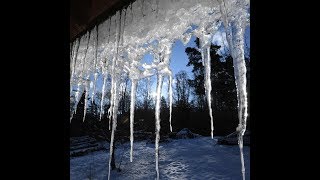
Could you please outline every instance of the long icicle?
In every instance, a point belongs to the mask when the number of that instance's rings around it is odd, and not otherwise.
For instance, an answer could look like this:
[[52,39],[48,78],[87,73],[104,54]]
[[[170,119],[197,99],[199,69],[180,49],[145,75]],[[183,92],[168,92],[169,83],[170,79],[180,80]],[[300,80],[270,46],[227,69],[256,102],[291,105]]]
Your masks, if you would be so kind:
[[[112,154],[114,149],[113,148],[114,136],[117,124],[118,107],[119,103],[119,91],[118,93],[120,82],[120,77],[115,67],[116,67],[119,53],[119,43],[121,36],[121,12],[123,11],[120,11],[118,23],[117,25],[117,19],[115,20],[117,26],[118,24],[118,27],[116,31],[116,38],[117,36],[116,43],[116,53],[114,58],[113,56],[112,69],[111,81],[112,81],[111,89],[113,89],[113,97],[112,102],[113,100],[112,115],[112,128],[110,144],[109,164],[108,180],[110,180],[111,168]],[[109,120],[109,130],[110,128],[110,118]]]
[[99,25],[97,25],[96,28],[96,39],[95,52],[94,67],[95,68],[94,71],[95,71],[94,76],[93,88],[92,93],[92,103],[94,102],[94,98],[96,89],[96,84],[98,75],[97,70],[98,54],[98,38],[99,38],[98,34],[99,30],[98,32]]
[[78,102],[80,101],[80,93],[81,89],[80,89],[82,84],[79,82],[78,82],[77,86],[77,90],[76,90],[74,99],[74,103],[71,114],[70,119],[70,124],[71,122],[71,121],[73,117],[74,114],[76,114]]
[[70,63],[70,95],[72,92],[72,87],[73,75],[74,61],[74,57],[73,59],[75,52],[74,53],[75,49],[75,43],[72,43],[71,51],[72,53],[71,52]]
[[173,100],[172,85],[172,80],[173,82],[172,74],[170,74],[169,77],[169,109],[170,107],[169,111],[169,115],[170,113],[169,118],[170,128],[170,132],[172,132],[172,127],[171,123],[172,115],[172,104]]
[[[114,88],[115,87],[111,86],[111,91],[110,89],[111,93],[110,102],[110,106],[108,112],[109,126],[108,125],[110,131],[111,129],[111,119],[113,115],[113,111],[114,99]],[[112,77],[111,82],[111,84],[114,84],[113,80],[114,81]]]
[[160,119],[161,97],[161,92],[163,80],[163,76],[162,74],[158,74],[157,86],[156,99],[155,115],[156,119],[156,131],[155,148],[155,154],[156,164],[157,180],[159,180],[159,168],[158,164],[159,158],[159,149],[160,131]]
[[[86,77],[83,78],[85,86],[84,87],[85,98],[84,101],[84,108],[83,121],[84,123],[86,115],[88,100],[89,93],[89,89],[90,83],[89,85],[90,74],[89,69],[85,68],[83,69],[86,69]],[[88,56],[88,52],[90,40],[92,34],[91,33],[90,31],[89,34],[86,50],[85,53],[85,55],[83,63],[86,64],[85,61],[86,63],[86,59]]]
[[211,76],[210,78],[211,72],[211,65],[210,48],[210,44],[209,46],[203,47],[201,48],[202,60],[204,64],[205,70],[205,92],[206,94],[209,111],[209,113],[211,121],[211,137],[213,140],[213,129],[214,131],[213,120],[212,110],[211,101],[211,88],[212,90],[211,83]]
[[74,74],[75,74],[76,66],[78,55],[80,44],[80,38],[78,38],[75,45],[75,52],[73,56],[74,57],[72,63],[73,63],[72,65],[72,69],[71,78],[69,79],[73,80]]
[[100,120],[101,122],[102,114],[104,114],[103,103],[104,103],[105,91],[107,77],[106,73],[105,75],[104,73],[103,80],[102,95],[101,99],[100,110]]
[[[230,23],[227,14],[227,10],[225,2],[223,0],[219,0],[220,2],[220,9],[226,32],[227,41],[229,45],[234,67],[235,81],[237,90],[238,106],[238,110],[239,124],[237,128],[238,133],[238,142],[240,151],[241,165],[242,176],[243,180],[245,180],[245,169],[243,153],[243,136],[246,130],[247,110],[247,97],[246,84],[247,86],[246,79],[246,66],[244,56],[244,25],[246,21],[242,19],[237,18],[234,23],[234,27],[232,27],[232,23]],[[243,9],[242,15],[246,13]]]
[[82,90],[80,89],[82,85],[80,82],[78,82],[77,87],[77,91],[75,93],[75,100],[74,109],[73,107],[74,111],[75,115],[76,114],[78,102],[80,101],[81,96],[79,96],[83,94],[79,92]]
[[73,43],[71,43],[70,52],[70,77],[72,77],[73,69],[74,65],[74,61],[75,47],[76,46],[75,42]]
[[[79,37],[78,40],[75,41],[73,51],[74,51],[72,57],[71,64],[72,62],[71,69],[70,85],[70,95],[71,95],[73,88],[73,83],[72,83],[74,80],[74,76],[75,70],[76,60],[78,53],[79,46],[80,42]],[[70,124],[73,117],[75,110],[74,108],[69,109],[71,110],[70,115],[71,113],[70,118]]]
[[[121,35],[121,13],[122,11],[118,11],[115,17],[119,16],[119,21],[118,18],[115,19],[116,37],[115,46],[116,48],[115,57],[113,57],[112,62],[112,87],[113,87],[111,92],[111,96],[113,100],[112,100],[110,108],[111,110],[111,112],[109,116],[114,116],[114,111],[113,111],[116,101],[117,96],[114,95],[116,94],[113,94],[117,92],[117,90],[115,86],[113,86],[115,82],[117,84],[114,80],[116,74],[115,70],[116,72],[115,68],[117,64],[119,50],[119,46]],[[110,129],[111,120],[109,117],[109,131]],[[110,25],[111,27],[111,23],[110,21]],[[117,21],[117,19],[118,20],[118,24]],[[119,12],[119,15],[118,13]],[[110,34],[109,35],[110,37]]]
[[[90,36],[90,32],[86,34],[83,38],[87,37],[87,41],[84,57],[80,63],[82,62],[83,63],[80,77],[78,77],[77,92],[75,94],[75,102],[73,110],[75,114],[77,111],[77,106],[80,100],[82,93],[80,95],[80,87],[84,85],[81,82],[83,77],[84,77],[85,61],[87,53],[87,52],[89,45]],[[73,117],[73,113],[72,116],[70,118],[70,123]],[[80,39],[79,41],[79,47],[80,45]],[[78,54],[77,52],[76,57]],[[74,74],[73,72],[72,76]]]
[[96,84],[98,76],[98,73],[95,73],[94,76],[93,87],[92,92],[92,96],[91,94],[92,100],[91,98],[93,104],[95,95],[96,88]]
[[[85,93],[85,97],[84,110],[83,121],[84,123],[86,115],[87,107],[87,99],[89,92],[88,94],[87,90],[83,93]],[[86,87],[86,89],[87,89],[87,88]]]
[[211,72],[211,62],[210,51],[210,47],[207,47],[207,56],[208,58],[206,68],[206,72],[208,72],[207,75],[207,84],[209,84],[208,89],[208,93],[207,97],[209,106],[207,107],[209,107],[209,111],[211,122],[211,137],[213,140],[213,132],[214,128],[213,123],[213,115],[211,103],[211,88],[212,90],[211,83],[211,76],[210,78]]
[[[86,81],[85,76],[84,78],[85,74],[85,65],[87,64],[85,64],[87,56],[88,49],[89,47],[90,37],[91,31],[90,31],[86,34],[88,34],[87,39],[86,47],[84,57],[82,61],[83,65],[82,66],[81,79],[78,81],[81,82],[81,80]],[[87,90],[86,87],[88,85],[85,85],[84,89],[85,96],[87,95],[87,92],[85,92]],[[85,97],[85,104],[87,102]],[[85,106],[84,111],[86,111],[86,107]],[[84,83],[80,84],[83,85],[83,84]],[[83,105],[86,106],[86,104]],[[85,113],[84,114],[85,116]]]
[[[243,25],[243,17],[249,15],[248,10],[242,11],[250,0],[234,0],[230,1],[218,0],[220,2],[220,13],[215,9],[219,6],[216,2],[210,3],[206,1],[194,1],[194,5],[198,5],[203,8],[193,8],[191,2],[175,2],[171,5],[169,0],[164,2],[157,0],[143,4],[144,0],[139,0],[139,2],[133,3],[126,9],[116,12],[116,15],[107,20],[115,26],[109,27],[108,41],[105,40],[106,37],[102,30],[104,26],[100,26],[99,41],[100,48],[95,47],[96,53],[96,59],[91,51],[92,47],[85,49],[85,42],[91,38],[90,33],[76,39],[79,43],[72,44],[71,60],[71,79],[70,99],[75,98],[74,108],[70,110],[76,113],[77,105],[83,94],[87,100],[88,93],[91,92],[93,85],[91,85],[89,91],[84,77],[94,74],[95,81],[100,75],[100,69],[103,64],[101,58],[105,58],[109,61],[108,71],[113,79],[111,90],[110,107],[108,112],[109,120],[109,130],[112,122],[112,127],[114,127],[114,119],[117,115],[115,108],[119,107],[120,93],[119,86],[121,81],[119,77],[133,69],[125,67],[130,64],[131,58],[127,63],[127,47],[147,49],[153,52],[158,45],[163,45],[163,41],[173,41],[186,31],[190,23],[194,24],[197,28],[192,27],[190,33],[198,31],[198,35],[204,31],[211,32],[212,24],[223,21],[226,28],[227,38],[231,54],[233,58],[235,79],[237,92],[239,124],[237,130],[239,133],[238,141],[241,157],[243,180],[245,174],[243,154],[243,136],[246,129],[247,107],[246,76],[246,69],[242,51],[243,51],[243,37],[239,36],[244,32]],[[144,68],[140,69],[142,74],[154,75],[158,70],[158,81],[161,74],[162,82],[167,74],[163,68],[168,64],[161,62],[155,62],[150,65],[151,68]],[[213,116],[211,104],[211,83],[206,79],[206,98],[209,102],[208,103],[211,122],[211,137],[213,137]],[[205,68],[210,67],[210,49],[206,46],[202,46],[201,53],[206,62],[202,61]],[[168,24],[178,24],[180,25],[168,32],[164,27]],[[184,18],[180,19],[176,17],[176,13],[171,14],[166,12],[179,12]],[[151,24],[153,28],[140,28],[144,24]],[[172,107],[170,107],[170,130],[172,133],[171,118]],[[162,56],[165,51],[162,47],[158,49]],[[208,68],[205,75],[209,78],[211,73]],[[92,101],[94,101],[94,94],[97,92],[92,90]],[[160,22],[153,20],[161,18],[165,20]],[[148,41],[153,40],[159,41],[154,44]],[[141,66],[142,62],[138,61],[137,67]],[[78,87],[77,92],[73,92],[73,88]],[[90,32],[97,30],[96,37],[98,34],[98,27]],[[144,14],[139,12],[148,9]],[[160,91],[160,107],[161,105],[161,89]],[[125,32],[124,26],[128,26]],[[88,58],[84,58],[88,52]],[[169,85],[173,83],[171,78]],[[98,37],[95,42],[98,44]],[[73,97],[74,93],[78,97]],[[158,118],[160,124],[160,114]],[[101,49],[102,55],[99,54]],[[129,10],[128,14],[125,10]],[[92,45],[96,43],[92,41]],[[116,134],[114,130],[113,136]],[[192,11],[194,13],[187,13]],[[115,25],[113,23],[115,18]],[[212,27],[219,27],[214,25]],[[157,176],[159,177],[159,170]],[[110,179],[110,172],[108,177]],[[78,54],[78,48],[80,53]],[[168,91],[170,95],[170,89]],[[73,113],[70,120],[71,121]],[[158,147],[159,152],[159,142]]]
[[[115,82],[111,85],[113,86],[115,91],[114,92],[114,105],[112,111],[112,128],[110,144],[109,162],[108,176],[108,180],[110,180],[111,166],[112,157],[113,149],[114,136],[117,125],[118,104],[119,100],[118,95],[118,82],[116,81],[112,81]],[[111,77],[114,78],[116,77]]]
[[[108,110],[108,117],[109,125],[108,127],[110,128],[108,128],[110,131],[112,113],[113,103],[113,90],[112,85],[111,87],[110,94],[111,92],[110,99],[110,106]],[[110,42],[110,36],[112,21],[111,23],[111,18],[109,18],[108,21],[109,21],[108,30],[108,37],[107,40],[109,45]],[[114,73],[112,72],[114,69],[114,58],[112,58],[112,66],[111,73]],[[111,85],[113,84],[113,77],[111,80]]]
[[83,123],[85,120],[86,115],[88,100],[89,90],[88,85],[89,87],[89,79],[88,81],[89,77],[87,77],[87,79],[85,87],[85,92],[84,90],[85,96],[84,108]]
[[134,127],[133,129],[134,123],[134,114],[135,104],[136,94],[137,80],[133,79],[131,79],[131,94],[130,111],[130,146],[131,144],[130,153],[130,162],[132,162],[133,158],[133,139],[134,139],[133,135]]

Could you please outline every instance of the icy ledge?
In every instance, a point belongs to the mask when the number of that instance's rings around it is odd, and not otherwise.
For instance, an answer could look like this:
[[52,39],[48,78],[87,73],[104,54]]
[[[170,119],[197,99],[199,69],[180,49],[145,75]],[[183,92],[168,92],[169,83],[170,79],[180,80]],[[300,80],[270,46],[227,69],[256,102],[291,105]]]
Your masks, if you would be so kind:
[[[129,76],[131,81],[130,130],[131,139],[130,161],[132,161],[133,143],[134,106],[137,81],[157,74],[158,79],[156,103],[156,139],[155,146],[157,179],[159,179],[158,158],[160,131],[160,100],[162,83],[166,77],[172,86],[172,73],[169,65],[172,46],[175,40],[181,40],[185,45],[193,34],[200,39],[200,49],[205,70],[205,86],[211,122],[211,137],[213,137],[213,121],[214,115],[211,108],[211,88],[210,55],[209,51],[212,37],[220,26],[224,25],[233,60],[236,84],[237,88],[239,123],[237,130],[239,134],[239,144],[241,159],[243,179],[245,179],[245,170],[243,156],[243,142],[242,137],[246,129],[247,109],[246,70],[244,58],[244,31],[249,22],[249,0],[243,0],[137,0],[88,32],[70,44],[71,51],[70,76],[71,87],[70,92],[70,99],[74,105],[70,108],[71,118],[75,112],[82,93],[86,91],[85,112],[90,92],[93,98],[96,91],[96,83],[99,73],[103,76],[102,98],[100,120],[104,113],[103,106],[105,98],[106,80],[111,77],[111,88],[110,107],[108,114],[112,128],[110,148],[110,156],[113,150],[112,144],[117,123],[118,105],[121,94],[119,90],[123,83],[124,76]],[[147,53],[151,53],[154,58],[152,64],[141,64],[142,56]],[[169,86],[170,112],[170,131],[171,129],[172,90]],[[110,164],[108,178],[110,180]]]

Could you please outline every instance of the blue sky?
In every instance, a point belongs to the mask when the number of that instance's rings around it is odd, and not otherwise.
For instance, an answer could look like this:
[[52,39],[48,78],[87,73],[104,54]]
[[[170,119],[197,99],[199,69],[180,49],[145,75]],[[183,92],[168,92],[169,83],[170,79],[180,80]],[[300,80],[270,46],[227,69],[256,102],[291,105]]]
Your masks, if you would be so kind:
[[187,45],[185,47],[183,44],[180,40],[175,42],[175,43],[173,46],[171,57],[171,62],[170,66],[173,72],[173,74],[175,74],[182,70],[184,70],[190,74],[192,70],[192,66],[187,67],[188,59],[188,57],[186,53],[185,54],[185,49],[188,47],[194,47],[196,46],[195,42],[194,42],[196,38],[193,35],[192,37]]

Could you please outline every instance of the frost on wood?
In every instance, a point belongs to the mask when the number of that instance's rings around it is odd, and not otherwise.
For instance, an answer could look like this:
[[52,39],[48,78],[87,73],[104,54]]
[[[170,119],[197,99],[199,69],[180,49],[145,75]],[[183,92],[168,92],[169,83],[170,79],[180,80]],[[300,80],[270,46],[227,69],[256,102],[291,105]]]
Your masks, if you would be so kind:
[[[169,77],[169,94],[170,115],[169,119],[171,132],[172,92],[172,72],[170,68],[170,57],[173,43],[177,40],[181,40],[184,45],[188,43],[192,35],[200,38],[200,51],[202,55],[202,61],[205,68],[205,87],[211,123],[211,137],[213,137],[213,126],[214,116],[211,106],[211,88],[210,55],[210,46],[213,36],[221,25],[225,26],[227,39],[233,59],[237,90],[238,100],[239,124],[238,128],[239,134],[239,144],[241,155],[242,170],[244,174],[244,166],[242,150],[242,137],[246,129],[247,107],[246,76],[246,68],[244,60],[244,39],[243,32],[249,21],[249,2],[245,0],[203,0],[199,1],[193,0],[137,0],[103,22],[70,44],[70,81],[71,85],[70,94],[70,100],[73,105],[70,109],[71,120],[74,113],[76,113],[77,105],[85,91],[85,112],[89,95],[93,102],[95,96],[97,79],[100,74],[103,79],[102,94],[100,105],[100,120],[104,115],[104,102],[106,98],[110,98],[110,106],[108,110],[109,130],[112,124],[111,142],[113,142],[117,121],[118,107],[120,92],[119,88],[123,82],[123,76],[128,76],[131,82],[130,129],[131,148],[130,153],[130,161],[132,161],[133,147],[133,129],[136,86],[140,79],[158,76],[157,98],[156,105],[156,164],[157,178],[159,178],[158,155],[160,124],[160,102],[161,88],[163,78]],[[111,97],[105,97],[106,83],[107,78],[111,78]],[[154,60],[149,64],[141,62],[143,57],[147,53],[153,54]],[[110,156],[113,150],[112,143],[110,143]],[[108,177],[110,179],[110,168]]]

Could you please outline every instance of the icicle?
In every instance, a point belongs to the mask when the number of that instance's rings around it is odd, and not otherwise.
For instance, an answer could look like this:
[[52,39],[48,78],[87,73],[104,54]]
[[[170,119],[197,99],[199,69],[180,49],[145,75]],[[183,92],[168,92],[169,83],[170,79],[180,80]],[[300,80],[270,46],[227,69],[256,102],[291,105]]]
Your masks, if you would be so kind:
[[91,37],[91,30],[88,34],[87,42],[86,46],[85,53],[82,63],[83,63],[82,72],[81,77],[82,75],[83,81],[82,83],[84,87],[84,97],[85,95],[84,104],[84,110],[83,121],[85,120],[87,108],[89,92],[90,70],[90,65],[91,59],[90,52],[91,46],[89,46]]
[[74,113],[71,113],[70,119],[70,123],[71,123]]
[[73,59],[75,52],[75,43],[71,43],[70,46],[70,50],[69,48],[70,52],[70,78],[72,75],[74,63],[74,57]]
[[147,79],[147,99],[149,102],[151,90],[151,84],[150,86],[151,82],[151,78],[149,76]]
[[98,31],[99,33],[98,29],[99,31],[99,25],[97,25],[96,28],[96,39],[95,52],[94,67],[94,72],[95,70],[94,77],[93,87],[92,94],[92,103],[94,102],[94,98],[96,90],[96,84],[98,75],[97,70],[98,53],[98,44],[99,36]]
[[82,64],[81,77],[84,78],[85,71],[87,70],[85,66],[86,64],[87,53],[88,51],[90,39],[91,35],[90,37],[91,31],[90,31],[86,34],[88,34],[87,36],[87,40],[84,56],[82,62]]
[[85,93],[85,97],[84,110],[83,121],[84,123],[86,115],[87,107],[87,100],[88,94],[87,90],[83,93]]
[[170,117],[169,115],[170,130],[172,133],[171,117],[172,119],[172,104],[173,100],[172,102],[173,97],[172,88],[172,81],[173,77],[172,79],[172,73],[169,77],[169,105],[170,111],[169,109]]
[[[110,106],[108,110],[108,114],[109,124],[110,125],[108,126],[110,131],[111,127],[111,120],[113,113],[114,99],[114,89],[115,88],[111,87],[111,93],[110,102]],[[111,83],[113,84],[113,79]]]
[[72,43],[71,49],[70,64],[70,95],[72,92],[72,88],[73,74],[74,64],[75,64],[74,60],[75,48],[76,44],[74,43]]
[[109,126],[109,131],[111,128],[111,120],[113,115],[113,111],[115,103],[116,98],[115,94],[117,91],[116,86],[114,84],[116,83],[114,78],[113,77],[112,75],[111,82],[111,90],[110,105],[108,112]]
[[[75,41],[74,50],[75,48],[74,52],[75,51],[73,54],[73,60],[70,62],[72,63],[71,67],[72,65],[71,70],[70,85],[70,94],[71,96],[73,85],[74,79],[74,75],[75,73],[77,60],[79,48],[80,46],[80,38],[79,38]],[[70,116],[70,121],[71,123],[71,119],[73,118],[73,115],[74,109],[71,111],[73,111],[71,117]]]
[[244,163],[243,148],[243,135],[239,133],[238,136],[238,141],[240,152],[241,164],[243,165],[241,166],[242,176],[243,180],[245,180],[245,168]]
[[212,90],[211,83],[211,64],[210,49],[212,36],[211,34],[206,32],[207,31],[203,31],[199,38],[201,50],[202,62],[205,68],[205,74],[204,78],[205,82],[204,87],[205,85],[205,92],[207,100],[209,112],[209,114],[211,121],[211,137],[213,140],[213,129],[214,131],[213,120],[212,110],[211,101],[211,88]]
[[100,109],[100,120],[101,122],[102,114],[104,114],[104,108],[103,110],[104,107],[103,106],[105,94],[105,89],[107,77],[106,73],[105,75],[104,73],[103,80],[102,95]]
[[99,73],[95,73],[94,76],[93,86],[92,93],[91,98],[92,96],[92,104],[94,102],[94,98],[96,90],[96,85],[98,74]]
[[[89,45],[90,37],[90,32],[86,34],[87,36],[87,40],[84,56],[81,62],[79,63],[82,63],[82,67],[80,77],[77,78],[80,78],[76,81],[78,81],[78,86],[77,90],[75,94],[75,99],[74,110],[75,114],[77,110],[77,106],[80,100],[80,96],[78,95],[82,95],[82,90],[80,94],[80,87],[83,86],[83,82],[86,69],[85,63],[88,49]],[[71,116],[70,122],[71,120],[73,116]],[[80,45],[80,40],[79,43]]]
[[113,117],[118,115],[116,114],[114,114],[114,109],[116,104],[118,106],[116,103],[117,96],[115,94],[117,91],[115,84],[117,84],[114,79],[116,74],[115,75],[117,61],[118,59],[119,47],[119,43],[121,36],[121,11],[117,11],[116,15],[115,16],[115,27],[116,33],[115,37],[116,37],[115,43],[116,53],[115,51],[114,56],[112,59],[112,68],[111,66],[112,72],[112,77],[111,98],[110,107],[108,112],[109,114],[109,129],[110,131],[111,122],[111,117],[110,119],[111,115]]
[[87,79],[85,89],[85,93],[84,91],[85,95],[84,109],[83,122],[84,122],[86,116],[87,106],[88,100],[89,90],[88,85],[89,87],[89,77],[87,77]]
[[[180,38],[185,45],[188,42],[192,33],[201,39],[201,46],[202,62],[205,67],[205,84],[211,122],[211,137],[213,137],[213,118],[211,105],[210,52],[210,37],[214,34],[212,29],[218,28],[217,23],[223,19],[231,54],[234,61],[235,74],[239,107],[239,126],[237,129],[239,132],[239,145],[241,154],[243,176],[244,178],[243,148],[242,136],[245,131],[247,112],[247,101],[245,73],[246,73],[245,64],[243,58],[243,37],[241,37],[243,23],[249,20],[242,21],[249,16],[247,5],[249,0],[235,0],[224,2],[220,0],[220,14],[218,10],[219,2],[209,0],[195,1],[191,0],[177,1],[164,0],[166,1],[155,0],[149,1],[137,0],[124,9],[120,11],[92,31],[92,37],[97,36],[90,41],[90,32],[72,42],[72,51],[70,57],[70,68],[71,72],[70,83],[70,88],[78,87],[74,97],[74,106],[70,107],[71,115],[71,120],[84,89],[86,93],[86,100],[89,92],[84,77],[95,75],[90,89],[92,92],[92,103],[96,92],[96,84],[101,70],[104,81],[104,86],[109,71],[111,78],[111,87],[110,108],[108,109],[109,125],[109,129],[111,129],[111,120],[113,129],[111,135],[112,143],[114,140],[114,132],[116,128],[117,109],[119,105],[119,89],[120,77],[125,73],[129,73],[134,70],[133,65],[139,68],[137,78],[131,78],[137,81],[142,78],[149,77],[158,73],[158,78],[156,105],[156,162],[157,178],[159,178],[158,161],[160,122],[160,100],[161,91],[158,87],[162,85],[163,77],[169,76],[169,93],[170,115],[169,119],[170,125],[170,131],[172,132],[171,120],[172,108],[172,74],[170,78],[169,59],[171,48],[170,43]],[[128,49],[132,48],[133,55],[148,52],[160,52],[154,56],[156,60],[151,64],[145,66],[134,58],[128,57]],[[133,124],[134,117],[134,101],[130,106],[130,120]],[[102,118],[104,97],[101,97],[100,118]],[[133,143],[133,135],[131,141],[131,153],[130,161],[132,161]],[[148,100],[150,93],[150,87],[148,83]],[[70,89],[70,101],[73,94],[72,89]],[[129,128],[133,134],[133,125]],[[190,25],[194,25],[195,28],[190,29]],[[225,3],[229,9],[227,13]],[[159,41],[155,46],[154,41]],[[110,172],[107,178],[110,179]],[[113,152],[113,147],[109,150]],[[97,34],[94,34],[96,29]]]
[[119,12],[119,18],[118,22],[116,18],[116,22],[117,26],[116,27],[118,26],[116,33],[117,34],[116,38],[117,36],[116,41],[116,59],[118,59],[119,53],[119,48],[122,35],[121,27],[122,29],[121,22],[122,10],[117,12]]
[[80,89],[82,85],[80,81],[78,84],[77,91],[75,93],[75,100],[74,109],[73,107],[75,114],[76,114],[78,102],[80,101],[80,90],[82,89]]
[[[90,80],[89,88],[89,92],[90,90],[93,91],[93,82],[94,81]],[[94,101],[91,101],[92,104]],[[93,98],[93,97],[92,96],[92,98]]]
[[72,71],[71,78],[72,80],[76,69],[76,66],[78,55],[80,44],[80,38],[78,38],[75,45],[76,49],[75,48],[74,60],[72,61],[73,65],[72,66]]
[[131,86],[131,94],[130,111],[130,141],[131,145],[130,152],[130,162],[132,162],[133,156],[133,134],[134,128],[133,130],[134,122],[134,115],[135,103],[136,93],[137,81],[134,79],[132,79],[131,82],[132,83]]
[[163,76],[162,74],[158,74],[157,86],[156,99],[155,115],[156,119],[156,131],[155,148],[156,164],[157,180],[159,179],[159,172],[158,163],[159,159],[158,155],[159,153],[159,149],[160,131],[160,119],[161,97],[161,92],[163,80]]
[[229,7],[238,7],[230,13],[234,13],[236,18],[230,20],[228,14],[226,4],[223,0],[219,0],[220,4],[220,9],[226,32],[226,35],[230,50],[233,60],[235,79],[237,91],[238,103],[238,110],[239,124],[237,128],[238,133],[238,141],[240,152],[241,161],[242,169],[242,176],[243,180],[245,180],[245,170],[243,154],[243,136],[246,130],[247,110],[247,97],[246,84],[247,86],[246,79],[246,66],[244,56],[244,31],[247,20],[247,10],[246,6],[248,6],[247,1],[240,2],[236,1],[235,4],[229,4]]
[[203,59],[205,67],[205,88],[207,100],[209,111],[209,113],[211,121],[211,137],[213,140],[213,132],[214,128],[213,123],[213,119],[211,103],[211,88],[212,90],[211,83],[211,63],[210,50],[210,46],[203,49],[202,48],[201,54],[204,54],[201,56],[205,59]]
[[73,117],[73,114],[76,114],[77,108],[77,106],[79,102],[81,97],[80,95],[82,95],[82,90],[81,88],[82,84],[80,80],[77,85],[77,89],[75,93],[74,103],[73,107],[71,111],[70,122],[70,124]]
[[[159,74],[168,76],[169,82],[169,92],[168,94],[169,98],[170,114],[169,118],[170,126],[170,131],[172,132],[171,120],[172,108],[172,72],[169,67],[170,65],[170,57],[173,43],[169,39],[165,38],[167,39],[161,39],[159,42],[158,53],[155,54],[155,61],[158,63],[156,68],[157,68]],[[161,76],[161,80],[162,82],[162,78]]]
[[[118,80],[114,80],[112,82],[112,88],[114,88],[114,105],[112,111],[112,128],[110,144],[109,162],[108,179],[109,180],[110,180],[111,166],[111,162],[112,158],[113,148],[114,136],[117,125],[117,116],[119,100],[118,95]],[[116,78],[114,77],[112,77],[112,79]]]

